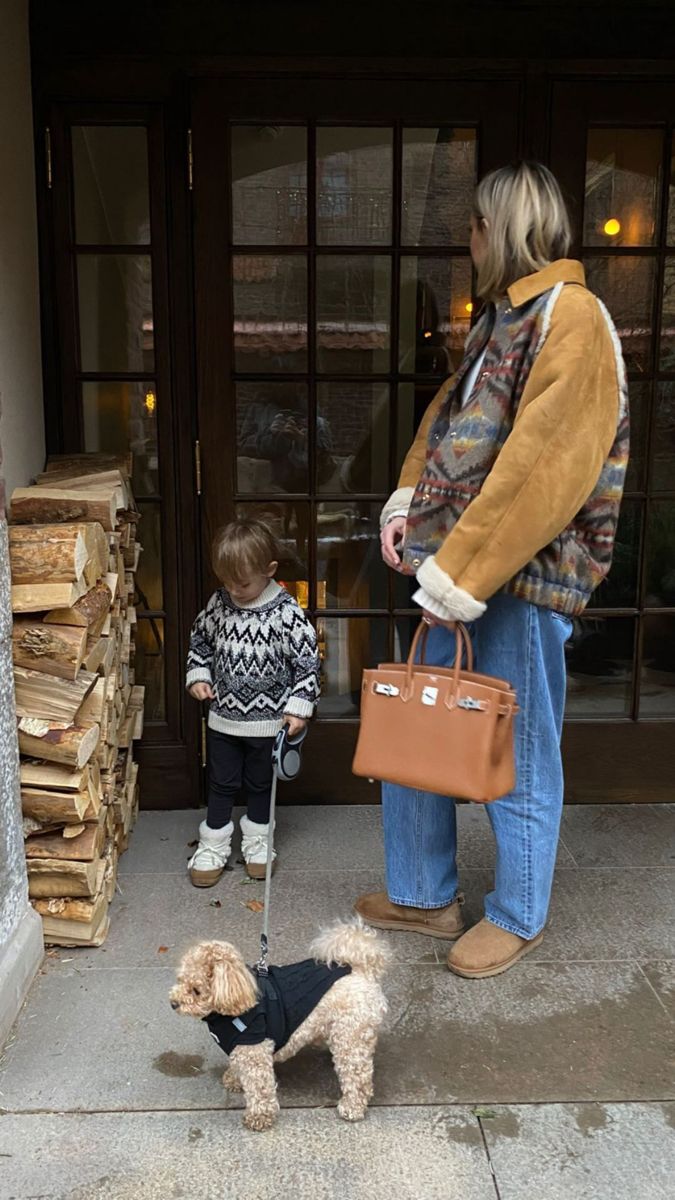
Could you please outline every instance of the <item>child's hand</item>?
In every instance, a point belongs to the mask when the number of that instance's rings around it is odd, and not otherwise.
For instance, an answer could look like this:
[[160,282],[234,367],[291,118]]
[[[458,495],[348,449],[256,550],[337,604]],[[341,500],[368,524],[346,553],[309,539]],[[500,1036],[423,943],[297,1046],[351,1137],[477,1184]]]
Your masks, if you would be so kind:
[[288,734],[291,738],[295,737],[303,731],[307,724],[307,720],[288,714],[284,718],[284,722],[288,730]]
[[198,701],[209,700],[215,699],[215,695],[210,684],[206,682],[198,682],[189,687],[189,694]]

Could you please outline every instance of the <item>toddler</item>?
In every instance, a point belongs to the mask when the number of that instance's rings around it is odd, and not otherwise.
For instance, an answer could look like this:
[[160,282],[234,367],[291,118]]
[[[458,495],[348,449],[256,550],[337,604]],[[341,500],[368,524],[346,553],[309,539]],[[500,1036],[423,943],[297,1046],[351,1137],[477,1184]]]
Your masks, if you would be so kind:
[[203,887],[213,886],[222,875],[230,855],[234,826],[230,816],[238,793],[243,789],[247,811],[241,820],[242,850],[247,872],[252,878],[264,878],[270,836],[269,818],[272,780],[272,749],[276,734],[285,723],[292,737],[301,731],[313,713],[319,696],[319,663],[315,631],[295,600],[274,579],[279,557],[275,539],[267,526],[256,520],[235,520],[217,535],[213,548],[213,570],[224,585],[212,596],[192,627],[187,665],[186,687],[196,700],[210,700],[207,735],[208,779],[207,817],[199,827],[199,844],[188,864],[192,884]]

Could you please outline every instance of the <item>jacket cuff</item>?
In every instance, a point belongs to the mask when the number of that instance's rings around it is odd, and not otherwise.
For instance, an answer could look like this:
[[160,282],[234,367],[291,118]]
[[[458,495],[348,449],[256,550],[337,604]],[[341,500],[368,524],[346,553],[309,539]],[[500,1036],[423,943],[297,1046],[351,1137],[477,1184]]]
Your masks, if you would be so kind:
[[412,597],[413,602],[417,604],[438,619],[445,621],[451,621],[455,619],[450,610],[422,587],[419,587]]
[[392,519],[396,516],[403,515],[407,516],[414,494],[414,487],[403,487],[396,490],[390,497],[383,508],[380,517],[380,526],[381,530]]
[[442,604],[449,614],[444,620],[475,621],[484,614],[487,607],[485,603],[478,600],[465,590],[457,586],[449,575],[439,567],[434,558],[430,556],[422,565],[417,573],[417,580],[423,590]]
[[208,668],[197,667],[192,669],[187,672],[185,685],[186,690],[193,686],[196,682],[204,682],[212,685],[213,681],[212,676]]
[[284,708],[284,714],[301,718],[308,719],[312,717],[314,712],[314,703],[298,697],[290,697]]

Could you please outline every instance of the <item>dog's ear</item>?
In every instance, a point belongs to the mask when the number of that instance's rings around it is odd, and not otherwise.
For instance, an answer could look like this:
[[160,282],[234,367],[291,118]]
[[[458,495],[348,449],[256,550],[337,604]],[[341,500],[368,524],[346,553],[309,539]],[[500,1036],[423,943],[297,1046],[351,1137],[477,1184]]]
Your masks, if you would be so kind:
[[212,947],[211,962],[211,996],[214,1011],[226,1015],[236,1016],[246,1011],[255,1005],[258,997],[258,992],[253,976],[234,947],[224,943],[214,943]]

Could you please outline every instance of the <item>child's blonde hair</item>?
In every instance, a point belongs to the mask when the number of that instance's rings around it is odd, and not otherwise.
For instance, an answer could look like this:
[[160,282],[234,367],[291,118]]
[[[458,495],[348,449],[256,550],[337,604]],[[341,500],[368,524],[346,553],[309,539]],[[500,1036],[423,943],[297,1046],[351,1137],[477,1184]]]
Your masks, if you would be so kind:
[[478,185],[474,196],[473,215],[476,221],[487,225],[487,246],[484,260],[477,269],[477,294],[484,299],[497,300],[513,282],[525,275],[536,272],[557,259],[567,256],[572,238],[569,217],[559,184],[550,170],[539,162],[525,162],[497,169],[483,178]]
[[268,573],[271,564],[279,561],[279,550],[275,537],[265,524],[255,519],[236,519],[217,532],[212,547],[212,563],[215,574],[221,581],[229,583],[241,583],[251,575]]

